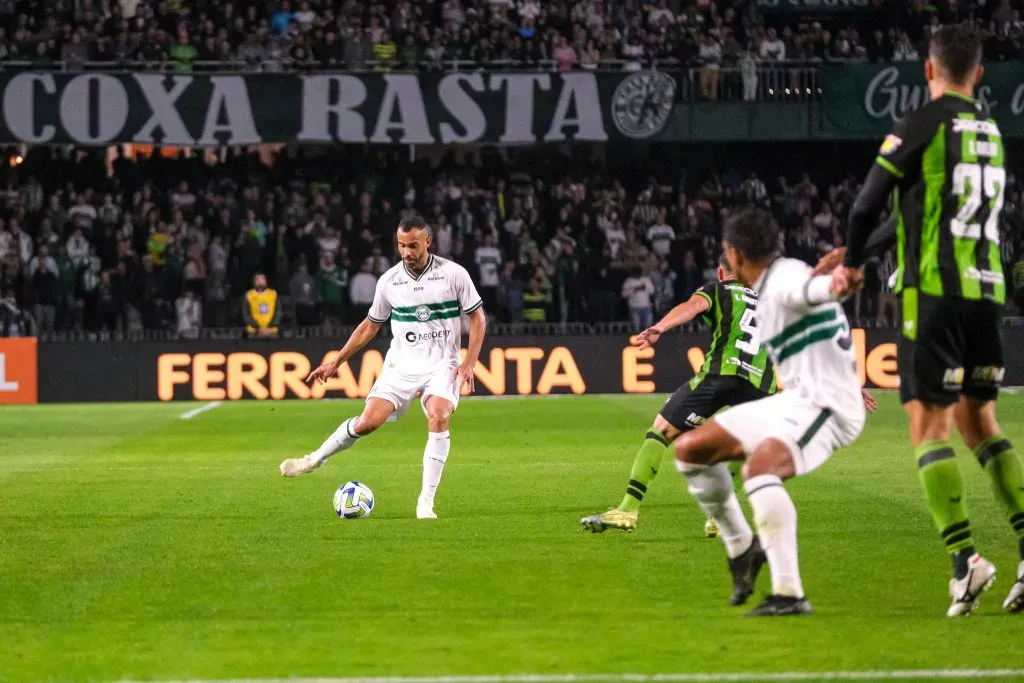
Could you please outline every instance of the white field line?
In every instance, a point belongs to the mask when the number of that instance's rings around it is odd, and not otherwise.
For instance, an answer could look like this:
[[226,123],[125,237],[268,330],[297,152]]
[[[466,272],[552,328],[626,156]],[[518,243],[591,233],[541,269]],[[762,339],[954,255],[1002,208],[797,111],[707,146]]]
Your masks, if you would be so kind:
[[181,415],[180,419],[186,420],[191,419],[203,413],[216,408],[222,404],[222,401],[214,401],[212,402],[200,407],[186,412]]
[[[674,674],[560,674],[477,675],[341,678],[253,679],[168,681],[164,683],[674,683],[768,681],[831,681],[889,680],[962,679],[1000,679],[1024,677],[1024,669],[924,669],[920,670],[894,670],[807,672],[682,673]],[[129,680],[120,683],[134,683]]]

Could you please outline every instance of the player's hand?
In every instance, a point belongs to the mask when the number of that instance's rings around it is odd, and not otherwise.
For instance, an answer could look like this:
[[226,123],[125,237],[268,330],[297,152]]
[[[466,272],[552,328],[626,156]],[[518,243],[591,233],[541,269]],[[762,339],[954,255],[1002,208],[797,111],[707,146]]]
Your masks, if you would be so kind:
[[461,391],[463,386],[468,387],[468,392],[472,394],[475,389],[474,376],[474,366],[467,363],[461,363],[453,372],[453,379],[457,384],[457,391]]
[[657,343],[663,333],[655,325],[637,334],[632,340],[632,344],[642,351],[650,348]]
[[340,355],[323,363],[309,374],[305,381],[308,384],[318,381],[324,383],[336,374],[340,365]]
[[867,389],[861,389],[862,396],[865,407],[869,413],[874,413],[878,407],[877,401]]
[[816,276],[830,273],[838,266],[842,263],[846,252],[846,247],[840,247],[834,249],[822,257],[812,271],[812,275]]
[[839,298],[843,298],[857,291],[863,283],[863,270],[840,265],[833,270],[829,289],[835,295]]

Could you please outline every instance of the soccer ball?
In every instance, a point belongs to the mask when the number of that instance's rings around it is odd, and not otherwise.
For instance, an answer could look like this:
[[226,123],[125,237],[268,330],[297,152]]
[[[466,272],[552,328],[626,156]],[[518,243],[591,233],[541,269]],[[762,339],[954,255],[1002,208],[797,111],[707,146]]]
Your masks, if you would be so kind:
[[364,518],[370,515],[374,506],[374,497],[372,491],[366,486],[356,481],[350,481],[339,487],[334,496],[334,507],[339,517],[350,519]]

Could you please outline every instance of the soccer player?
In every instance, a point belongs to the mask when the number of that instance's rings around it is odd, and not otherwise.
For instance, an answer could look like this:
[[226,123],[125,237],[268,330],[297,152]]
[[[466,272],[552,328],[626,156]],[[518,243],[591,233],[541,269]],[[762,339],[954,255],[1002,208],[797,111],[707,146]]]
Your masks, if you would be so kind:
[[[826,275],[814,277],[805,262],[777,256],[779,229],[765,212],[749,209],[730,218],[723,228],[723,248],[731,270],[738,280],[758,293],[757,331],[779,373],[784,392],[726,409],[696,429],[682,434],[675,444],[678,469],[686,476],[690,490],[706,514],[719,524],[733,579],[732,605],[744,604],[752,593],[757,575],[766,560],[772,575],[772,594],[748,616],[778,616],[807,614],[812,610],[803,590],[797,562],[796,510],[782,482],[792,477],[808,474],[826,461],[836,449],[851,443],[859,436],[865,422],[865,409],[874,410],[876,406],[869,394],[860,389],[849,324]],[[759,534],[755,537],[739,504],[725,461],[742,459],[747,456],[741,473]]]
[[[668,446],[683,432],[695,428],[724,407],[762,398],[776,391],[774,370],[765,350],[760,344],[754,319],[757,307],[757,295],[737,281],[723,255],[718,268],[718,283],[702,286],[685,302],[672,309],[655,325],[637,335],[633,343],[640,349],[652,348],[664,333],[701,315],[705,316],[713,330],[713,337],[701,368],[688,383],[677,389],[659,411],[634,460],[625,494],[619,506],[604,513],[581,519],[582,526],[595,534],[613,528],[629,532],[635,530],[640,505],[651,481],[656,475]],[[704,526],[707,537],[718,536],[718,527],[710,517]]]
[[[332,454],[353,447],[359,439],[377,430],[392,414],[403,415],[419,393],[429,432],[423,458],[422,486],[415,511],[418,519],[435,519],[434,499],[450,449],[449,421],[458,404],[462,385],[473,391],[473,373],[484,339],[486,323],[481,298],[464,267],[429,253],[432,240],[430,228],[421,217],[402,219],[397,230],[397,243],[402,262],[389,269],[377,282],[374,299],[368,314],[337,355],[314,370],[306,380],[324,382],[335,375],[339,367],[372,340],[382,325],[390,318],[393,338],[384,362],[384,368],[371,389],[361,415],[346,420],[317,450],[301,458],[284,460],[280,466],[281,475],[289,477],[307,473],[322,465]],[[467,313],[471,325],[466,358],[460,363],[461,313]]]
[[1015,581],[1002,607],[1011,613],[1024,610],[1024,471],[1015,448],[1002,434],[996,418],[995,403],[1004,371],[1000,318],[1006,290],[1000,258],[999,225],[1005,187],[1004,146],[998,126],[972,92],[982,76],[982,37],[970,24],[945,25],[933,34],[925,69],[931,100],[916,112],[903,118],[885,139],[850,214],[845,265],[832,274],[836,292],[846,291],[859,281],[865,243],[887,198],[892,195],[897,220],[899,277],[896,290],[902,297],[902,334],[898,355],[901,400],[910,420],[910,434],[927,503],[953,564],[948,617],[971,614],[980,596],[995,580],[996,567],[976,552],[966,508],[964,484],[950,440],[952,424],[990,477],[995,495],[1004,504],[1022,556]]

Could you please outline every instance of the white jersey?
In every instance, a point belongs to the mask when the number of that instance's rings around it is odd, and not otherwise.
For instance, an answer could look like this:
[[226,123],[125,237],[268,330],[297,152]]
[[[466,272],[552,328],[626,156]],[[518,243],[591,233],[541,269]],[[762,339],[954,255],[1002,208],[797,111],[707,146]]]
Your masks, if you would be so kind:
[[412,275],[402,262],[393,266],[379,278],[368,317],[373,323],[382,324],[390,318],[393,337],[387,356],[386,365],[394,364],[395,368],[402,371],[422,372],[438,365],[458,365],[461,340],[461,312],[470,313],[482,307],[482,300],[465,268],[447,259],[431,255],[424,271],[417,277]]
[[812,277],[810,267],[802,261],[789,258],[779,258],[770,265],[753,285],[758,294],[757,316],[761,343],[766,345],[775,364],[785,393],[796,391],[815,404],[830,409],[839,420],[844,416],[863,416],[864,410],[849,323],[840,304],[835,302],[815,303],[827,300],[827,276]]

